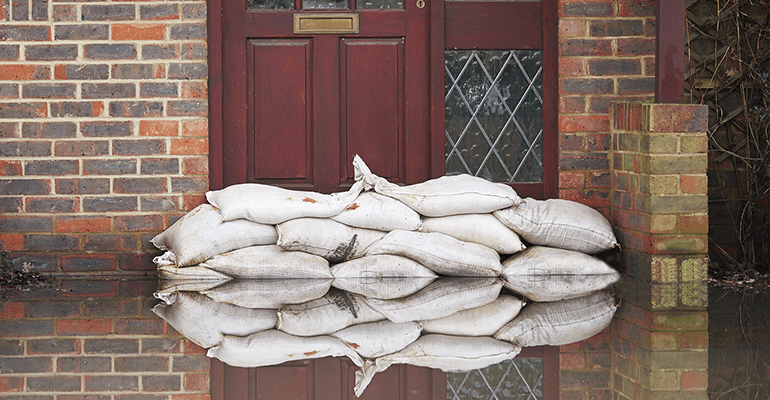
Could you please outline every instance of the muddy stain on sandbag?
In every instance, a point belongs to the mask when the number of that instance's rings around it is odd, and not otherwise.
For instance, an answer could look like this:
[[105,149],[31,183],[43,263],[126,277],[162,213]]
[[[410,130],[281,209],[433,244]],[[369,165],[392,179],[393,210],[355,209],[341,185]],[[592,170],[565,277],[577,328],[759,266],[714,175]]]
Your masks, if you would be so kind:
[[311,351],[309,352],[304,352],[303,355],[307,356],[311,356],[318,353],[318,351]]
[[348,208],[347,206],[346,211],[351,211],[356,209],[360,207],[359,206],[357,203],[352,203]]
[[355,252],[359,244],[358,235],[355,233],[348,243],[343,243],[336,247],[327,257],[328,261],[334,263],[342,262],[348,260]]
[[336,295],[332,297],[332,302],[341,310],[350,312],[354,318],[358,318],[357,306],[355,301],[345,292],[339,291]]
[[306,197],[301,201],[309,203],[317,203],[319,202],[311,198],[307,197]]

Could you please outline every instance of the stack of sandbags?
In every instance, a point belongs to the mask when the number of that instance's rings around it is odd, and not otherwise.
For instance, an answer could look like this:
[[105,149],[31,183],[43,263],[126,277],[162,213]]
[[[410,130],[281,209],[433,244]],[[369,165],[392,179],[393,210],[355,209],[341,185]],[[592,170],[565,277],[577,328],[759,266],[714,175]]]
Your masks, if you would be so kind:
[[155,258],[162,281],[156,297],[163,301],[153,311],[214,356],[232,365],[254,367],[307,358],[346,356],[362,368],[357,377],[356,394],[360,394],[374,375],[396,363],[409,363],[454,371],[478,368],[516,356],[523,346],[558,345],[586,339],[608,326],[616,308],[613,297],[601,291],[619,279],[616,271],[592,255],[617,246],[610,224],[596,211],[572,201],[520,199],[511,187],[466,175],[442,177],[414,185],[399,186],[375,175],[355,156],[356,183],[346,192],[329,195],[283,189],[261,184],[242,184],[207,193],[208,204],[199,206],[151,241],[167,253]]

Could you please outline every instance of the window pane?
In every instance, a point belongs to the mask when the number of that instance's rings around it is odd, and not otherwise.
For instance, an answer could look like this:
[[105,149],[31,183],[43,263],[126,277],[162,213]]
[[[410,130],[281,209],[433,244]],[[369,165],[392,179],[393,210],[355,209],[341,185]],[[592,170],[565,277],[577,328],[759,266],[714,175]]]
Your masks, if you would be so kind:
[[542,182],[542,50],[447,50],[445,54],[445,113],[446,175],[465,173],[500,182]]
[[512,360],[507,360],[483,369],[479,369],[466,372],[447,373],[447,400],[460,400],[481,399],[485,400],[498,399],[510,399],[533,400],[543,399],[543,375],[542,358],[517,358]]
[[347,0],[303,0],[302,5],[303,9],[348,9],[348,4]]
[[358,0],[357,5],[357,9],[402,9],[404,8],[402,0]]
[[248,10],[271,9],[293,9],[293,2],[290,0],[248,0],[247,7]]

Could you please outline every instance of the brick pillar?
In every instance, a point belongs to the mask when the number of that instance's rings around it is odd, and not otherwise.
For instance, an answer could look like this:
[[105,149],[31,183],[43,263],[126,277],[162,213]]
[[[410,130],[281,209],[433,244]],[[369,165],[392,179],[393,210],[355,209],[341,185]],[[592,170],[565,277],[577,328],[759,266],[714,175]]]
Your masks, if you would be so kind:
[[612,164],[612,221],[624,250],[624,272],[627,276],[619,286],[622,304],[611,327],[612,347],[612,386],[617,399],[706,399],[708,358],[707,271],[708,232],[706,159],[707,143],[707,107],[698,105],[619,103],[612,106],[611,115],[613,141]]

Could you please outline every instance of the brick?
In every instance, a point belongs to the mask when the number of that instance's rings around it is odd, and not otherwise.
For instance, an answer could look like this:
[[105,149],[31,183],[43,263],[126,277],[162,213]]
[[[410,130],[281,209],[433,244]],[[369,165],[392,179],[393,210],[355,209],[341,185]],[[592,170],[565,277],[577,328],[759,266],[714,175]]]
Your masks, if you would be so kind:
[[579,17],[594,16],[612,16],[614,12],[612,3],[608,2],[576,2],[572,3],[561,3],[561,16],[574,16]]
[[185,175],[207,175],[209,171],[208,166],[208,158],[204,157],[185,157],[182,162],[182,173]]
[[161,215],[142,215],[138,216],[115,216],[115,228],[119,231],[159,231],[164,229],[163,219]]
[[[117,284],[114,280],[107,281],[103,280],[66,280],[61,283],[62,297],[79,298],[106,297],[115,297],[116,294]],[[83,249],[89,252],[89,249]]]
[[208,102],[204,100],[176,100],[168,102],[167,116],[197,116],[204,117],[208,115]]
[[79,173],[79,164],[77,160],[40,160],[38,161],[29,161],[25,162],[25,175],[71,175]]
[[15,337],[47,336],[53,334],[53,321],[42,320],[0,320],[0,336],[17,336]]
[[70,21],[77,21],[77,10],[76,5],[72,4],[55,4],[53,7],[53,19],[55,22]]
[[154,270],[156,269],[152,261],[153,257],[158,253],[154,252],[152,253],[134,253],[120,254],[118,257],[118,264],[120,269],[126,271],[133,271]]
[[34,41],[45,41],[50,40],[50,29],[48,26],[34,25],[12,25],[7,24],[3,25],[0,25],[0,37],[7,41],[29,42]]
[[680,138],[681,143],[680,147],[682,153],[704,153],[708,151],[708,137],[705,135],[687,135]]
[[166,60],[179,58],[180,52],[179,44],[144,44],[142,47],[142,58],[145,60]]
[[650,337],[652,349],[653,351],[668,350],[678,350],[678,339],[676,333],[672,332],[651,332]]
[[162,211],[171,211],[180,210],[178,197],[173,196],[169,196],[151,197],[140,197],[140,211],[146,212],[149,211],[159,212]]
[[2,76],[4,80],[39,80],[50,79],[50,67],[42,65],[16,64],[9,64],[7,65],[0,65],[0,76]]
[[160,356],[140,356],[136,357],[115,357],[115,372],[167,372],[169,369],[169,361],[168,357]]
[[6,161],[4,160],[0,160],[0,176],[18,176],[22,174],[22,166],[21,161],[15,160],[10,160]]
[[162,4],[160,5],[144,5],[140,6],[140,18],[143,20],[169,20],[180,19],[179,8],[179,4]]
[[112,40],[120,41],[123,40],[139,41],[146,40],[163,40],[165,37],[166,28],[164,24],[114,24],[112,27]]
[[704,153],[696,155],[656,155],[642,158],[643,168],[647,167],[650,174],[701,174],[705,172],[707,168],[707,159]]
[[614,87],[614,83],[612,79],[592,78],[566,78],[560,80],[560,92],[566,94],[609,94],[613,93]]
[[611,177],[609,171],[604,171],[600,172],[590,172],[588,176],[589,183],[589,187],[594,188],[609,188],[611,184]]
[[132,136],[133,132],[133,122],[129,121],[90,121],[90,122],[81,122],[81,131],[85,137],[121,137]]
[[[76,303],[56,301],[35,301],[27,304],[25,314],[27,318],[59,318],[70,317],[79,315],[79,307]],[[54,339],[47,339],[40,341],[43,342],[52,340]],[[32,341],[27,342],[31,343]]]
[[181,46],[181,58],[185,60],[207,60],[208,56],[208,49],[206,43],[200,43],[195,42],[191,43],[186,43]]
[[703,331],[693,332],[685,331],[681,333],[681,349],[700,350],[708,350],[709,340],[709,336],[707,331]]
[[[12,256],[12,262],[15,269],[25,269],[38,272],[53,272],[58,271],[58,255],[47,255],[23,253],[21,254]],[[42,293],[42,291],[37,293]]]
[[609,161],[606,153],[578,153],[576,154],[563,154],[560,158],[560,168],[564,170],[607,170],[609,167]]
[[2,307],[0,307],[0,319],[19,319],[24,318],[25,314],[25,304],[17,302],[7,302],[2,304]]
[[184,374],[184,390],[192,392],[208,392],[210,387],[209,374],[205,373],[206,374]]
[[98,160],[84,160],[83,169],[83,173],[86,175],[115,175],[136,174],[137,170],[137,164],[136,160],[130,159],[100,159]]
[[72,25],[55,25],[55,40],[105,40],[109,39],[109,25],[82,24],[76,24]]
[[97,99],[108,98],[130,98],[136,96],[136,87],[134,83],[83,83],[81,89],[82,97],[85,98]]
[[43,83],[39,84],[26,84],[22,85],[22,98],[39,98],[43,99],[58,98],[70,98],[74,97],[76,89],[76,85],[66,83],[62,84],[56,83],[52,84],[48,83]]
[[86,272],[99,271],[114,271],[116,267],[115,255],[89,255],[87,256],[62,256],[61,261],[61,266],[63,271],[74,271],[78,272],[82,271]]
[[151,376],[142,376],[142,386],[145,391],[152,392],[180,391],[181,385],[181,377],[178,375],[155,375]]
[[650,353],[650,366],[654,369],[706,369],[708,366],[708,352],[688,351],[660,351]]
[[48,20],[48,0],[32,0],[31,9],[32,20],[39,21],[44,21]]
[[16,138],[19,137],[18,128],[18,124],[14,122],[0,122],[0,139]]
[[145,175],[170,174],[179,174],[179,160],[175,158],[170,159],[150,158],[142,159],[141,164],[141,174]]
[[137,239],[134,235],[122,234],[97,234],[95,235],[87,235],[83,237],[83,249],[86,251],[130,251],[137,250],[138,244]]
[[163,73],[163,66],[159,64],[116,64],[112,66],[112,74],[113,78],[122,79],[146,79],[161,78]]
[[208,352],[207,351],[206,349],[199,346],[188,339],[184,338],[183,341],[184,354],[197,354],[204,355]]
[[119,339],[95,338],[93,339],[85,339],[84,344],[84,349],[86,353],[93,354],[138,354],[138,341],[134,339]]
[[173,372],[205,372],[209,371],[210,360],[206,357],[201,355],[188,355],[184,356],[173,356]]
[[113,392],[123,392],[138,391],[139,389],[138,376],[118,375],[110,375],[106,376],[85,376],[85,387],[86,391]]
[[559,173],[559,188],[585,188],[585,175],[581,172],[573,172],[563,171]]
[[182,85],[182,97],[189,98],[208,98],[208,85],[204,82],[184,82]]
[[171,177],[171,193],[202,193],[208,190],[208,178],[195,178],[187,177],[181,178]]
[[138,300],[134,299],[99,299],[101,300],[87,302],[83,306],[83,315],[95,317],[122,317],[136,315],[138,314],[139,310]]
[[108,319],[61,319],[57,321],[57,332],[59,336],[78,335],[103,335],[112,333],[112,321]]
[[77,133],[77,124],[70,122],[47,122],[43,123],[31,122],[22,124],[22,137],[27,138],[74,138]]
[[559,136],[559,147],[560,151],[580,151],[585,149],[585,135],[563,134]]
[[81,390],[81,381],[79,376],[40,376],[38,377],[27,377],[26,380],[28,389],[32,391],[45,392],[73,392]]
[[14,21],[26,21],[30,19],[29,10],[29,0],[17,0],[12,3],[11,16]]
[[170,154],[181,155],[204,155],[208,154],[208,139],[204,138],[199,139],[171,139],[170,144]]
[[108,44],[90,44],[84,45],[84,56],[88,59],[112,60],[125,59],[136,59],[136,46],[132,44]]
[[40,339],[38,340],[31,340],[27,341],[28,354],[77,354],[80,350],[80,343],[79,339]]
[[113,182],[113,193],[135,194],[158,193],[163,193],[167,191],[166,178],[116,178]]
[[560,383],[562,387],[567,388],[582,387],[586,388],[607,386],[609,379],[609,371],[560,371]]
[[689,216],[681,216],[681,225],[682,233],[689,234],[707,234],[709,226],[709,219],[708,215],[693,215]]
[[14,99],[19,98],[19,85],[14,83],[12,84],[0,84],[0,98],[7,99]]
[[650,380],[650,385],[651,389],[656,390],[674,390],[679,388],[679,380],[678,371],[674,370],[653,370],[649,372]]
[[15,119],[26,118],[42,118],[47,117],[47,106],[43,103],[32,103],[28,102],[22,103],[6,103],[0,102],[0,118],[11,118]]
[[691,194],[707,194],[708,184],[708,180],[707,175],[703,174],[701,175],[682,175],[680,185],[682,193]]
[[578,116],[564,115],[559,117],[559,132],[602,132],[609,131],[609,119],[607,116],[599,115],[584,115]]
[[202,39],[206,39],[206,25],[203,23],[194,23],[190,24],[180,24],[171,26],[170,35],[170,40],[181,40]]
[[57,156],[84,157],[88,157],[106,155],[109,153],[109,141],[97,141],[77,140],[75,141],[58,141],[55,143],[54,154]]
[[78,45],[33,45],[25,47],[25,58],[29,61],[55,61],[76,60],[78,56]]
[[86,21],[122,21],[135,19],[135,8],[133,4],[126,4],[124,5],[85,5],[82,7],[81,20]]
[[0,216],[0,232],[48,232],[52,231],[52,221],[51,217],[33,216],[15,216],[7,215],[5,216]]
[[57,65],[55,68],[55,79],[60,80],[72,79],[79,80],[102,80],[109,79],[109,67],[104,64],[77,64],[75,65]]
[[650,17],[655,17],[655,3],[651,2],[642,2],[631,0],[622,0],[618,2],[618,16],[623,17],[639,17],[643,16]]
[[585,97],[581,96],[559,96],[559,113],[581,113],[585,112],[586,108],[586,104]]
[[589,24],[589,36],[599,36],[603,37],[608,36],[640,36],[644,34],[644,21],[641,19],[608,19],[598,20],[591,20]]
[[110,116],[115,117],[130,117],[134,118],[147,117],[163,117],[163,102],[137,101],[115,101],[110,103]]
[[198,194],[192,193],[194,194],[184,194],[182,204],[182,210],[186,211],[190,211],[196,207],[202,204],[206,204],[207,200],[204,193],[196,193]]
[[208,69],[206,64],[202,63],[173,63],[169,65],[168,79],[206,79],[208,76]]
[[708,370],[696,370],[694,371],[682,371],[680,379],[681,381],[681,390],[694,390],[705,391],[708,387]]
[[91,102],[61,102],[57,103],[53,102],[51,104],[51,117],[94,117],[101,116],[104,109],[104,104],[99,101],[93,101]]
[[586,365],[586,353],[560,353],[559,356],[559,367],[561,371],[570,370],[581,370],[585,369]]
[[112,400],[111,396],[103,395],[98,395],[90,394],[88,395],[58,395],[56,400]]
[[645,77],[643,78],[618,78],[618,94],[649,94],[654,92],[654,78]]
[[53,251],[76,250],[79,244],[79,240],[76,236],[66,235],[28,235],[26,244],[29,250],[48,251]]
[[151,155],[164,154],[166,151],[165,140],[151,140],[145,139],[143,140],[115,140],[113,143],[113,155]]
[[2,370],[4,374],[22,374],[39,373],[52,372],[52,363],[50,357],[26,357],[22,358],[14,357],[0,357],[0,370]]
[[79,202],[77,198],[47,197],[40,198],[30,197],[26,201],[26,211],[30,213],[70,213],[79,211]]
[[650,238],[650,248],[647,250],[655,254],[683,254],[706,253],[708,249],[708,239],[704,236],[658,236]]
[[586,20],[559,19],[559,37],[569,37],[573,36],[577,37],[581,37],[586,35]]
[[559,42],[559,56],[609,56],[613,55],[612,50],[612,44],[610,40],[598,39],[561,39]]
[[165,322],[159,319],[124,319],[124,320],[115,320],[115,333],[125,335],[153,335],[157,336],[163,334],[165,330]]
[[583,76],[587,74],[584,64],[584,60],[581,58],[560,58],[559,61],[559,76]]
[[187,136],[208,137],[208,119],[202,120],[182,121],[182,136]]
[[686,105],[656,104],[654,105],[645,105],[646,111],[649,116],[645,128],[652,132],[705,132],[707,129],[707,106],[695,105]]
[[655,54],[655,38],[619,38],[617,41],[617,56],[651,56]]
[[136,197],[130,196],[111,196],[109,197],[85,197],[83,200],[83,211],[88,212],[107,212],[130,211],[137,211],[137,201]]
[[180,350],[180,343],[178,339],[162,337],[158,338],[142,338],[142,348],[141,352],[144,354],[167,354],[178,353]]
[[112,368],[112,360],[108,357],[57,357],[57,371],[65,373],[81,373],[104,372],[111,372]]
[[182,17],[185,19],[198,19],[202,20],[207,18],[206,10],[206,6],[203,4],[182,4]]
[[20,49],[19,45],[0,45],[0,60],[7,61],[12,61],[20,59]]
[[588,68],[591,75],[603,76],[614,75],[637,75],[641,74],[641,64],[639,60],[631,59],[594,59],[592,60],[588,60]]
[[178,88],[176,83],[153,83],[142,82],[140,85],[140,97],[179,97]]
[[24,377],[5,377],[0,377],[0,392],[4,393],[19,392],[24,390]]
[[56,191],[57,194],[105,194],[109,193],[110,187],[109,179],[103,178],[90,179],[84,178],[78,179],[58,179],[55,181]]

